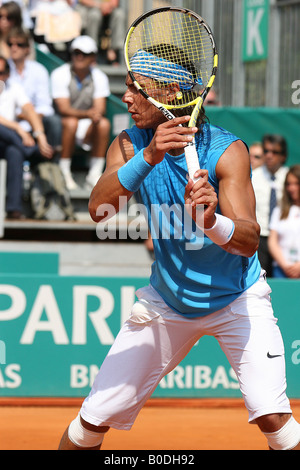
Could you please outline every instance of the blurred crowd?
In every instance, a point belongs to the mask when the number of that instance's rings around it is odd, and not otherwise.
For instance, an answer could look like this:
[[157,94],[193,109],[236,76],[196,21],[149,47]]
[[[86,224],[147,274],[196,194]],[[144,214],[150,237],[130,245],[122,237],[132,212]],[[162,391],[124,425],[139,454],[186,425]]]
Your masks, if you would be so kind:
[[288,146],[285,138],[280,135],[270,134],[264,136],[261,142],[254,142],[249,149],[252,168],[252,179],[256,200],[256,215],[261,228],[260,242],[258,254],[261,264],[268,277],[300,279],[300,164],[288,167]]
[[0,53],[8,58],[9,50],[6,44],[8,31],[13,27],[22,26],[30,32],[35,43],[39,44],[43,50],[52,52],[64,60],[68,60],[71,41],[81,34],[88,34],[97,44],[99,52],[103,53],[103,61],[109,64],[117,65],[122,58],[120,53],[123,48],[123,43],[125,34],[126,16],[124,10],[120,6],[120,0],[16,0],[12,1],[0,0],[0,6],[4,6],[3,17],[10,18],[6,21],[1,22],[0,29]]
[[[76,146],[88,152],[88,162],[89,170],[86,176],[85,187],[89,190],[94,186],[101,175],[105,164],[105,156],[110,136],[110,123],[106,116],[106,101],[110,93],[108,77],[97,67],[102,53],[102,61],[113,66],[119,65],[120,51],[123,45],[125,33],[125,14],[119,6],[119,0],[32,0],[28,2],[20,0],[0,2],[0,78],[1,84],[0,107],[0,146],[1,158],[7,160],[7,183],[6,212],[9,219],[24,219],[22,198],[24,171],[24,165],[34,168],[40,163],[49,161],[60,166],[68,191],[79,189],[72,174],[72,160]],[[51,52],[61,59],[63,64],[50,74],[44,65],[36,60],[36,48],[45,53]]]

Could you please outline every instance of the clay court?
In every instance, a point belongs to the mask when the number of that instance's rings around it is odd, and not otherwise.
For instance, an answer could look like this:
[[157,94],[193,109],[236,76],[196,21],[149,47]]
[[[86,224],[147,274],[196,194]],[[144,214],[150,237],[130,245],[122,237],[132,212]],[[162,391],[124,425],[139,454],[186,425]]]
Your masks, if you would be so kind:
[[[241,400],[150,400],[143,409],[131,431],[119,431],[111,429],[104,441],[102,449],[107,451],[114,450],[267,450],[265,439],[255,425],[249,425],[247,421],[247,412]],[[78,413],[79,402],[74,401],[67,404],[64,400],[34,402],[18,400],[18,402],[6,401],[0,402],[1,410],[0,450],[56,450],[62,434],[69,423]],[[292,405],[295,418],[300,421],[300,401],[294,401]]]

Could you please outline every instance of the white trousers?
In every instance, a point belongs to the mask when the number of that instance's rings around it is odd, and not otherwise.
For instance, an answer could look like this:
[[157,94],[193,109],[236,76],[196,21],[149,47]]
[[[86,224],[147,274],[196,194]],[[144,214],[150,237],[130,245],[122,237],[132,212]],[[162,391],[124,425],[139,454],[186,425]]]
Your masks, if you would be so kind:
[[137,291],[138,300],[133,306],[130,319],[123,326],[101,367],[89,395],[85,400],[81,409],[81,416],[88,422],[97,426],[109,426],[114,428],[127,430],[131,428],[139,412],[162,378],[177,366],[199,339],[205,335],[212,335],[217,339],[238,379],[240,387],[249,415],[249,422],[254,422],[256,418],[267,414],[278,413],[291,413],[289,401],[286,395],[286,383],[284,349],[282,338],[274,316],[269,296],[271,289],[262,275],[258,282],[227,307],[207,316],[194,319],[188,319],[173,312],[151,286],[142,288]]

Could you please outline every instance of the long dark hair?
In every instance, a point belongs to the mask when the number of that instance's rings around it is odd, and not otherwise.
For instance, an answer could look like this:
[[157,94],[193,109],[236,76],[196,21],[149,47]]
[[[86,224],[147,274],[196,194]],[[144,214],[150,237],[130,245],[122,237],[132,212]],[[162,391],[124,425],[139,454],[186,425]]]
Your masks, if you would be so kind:
[[9,1],[1,5],[0,10],[1,11],[5,11],[9,17],[11,17],[13,21],[13,26],[16,27],[21,27],[23,22],[22,13],[22,11],[20,7],[17,3],[13,1]]
[[281,219],[285,219],[288,217],[289,213],[291,207],[294,203],[289,194],[287,190],[287,186],[288,176],[291,175],[295,176],[297,178],[299,186],[299,193],[300,191],[300,164],[299,164],[292,166],[288,171],[286,176],[284,185],[282,201],[281,202]]

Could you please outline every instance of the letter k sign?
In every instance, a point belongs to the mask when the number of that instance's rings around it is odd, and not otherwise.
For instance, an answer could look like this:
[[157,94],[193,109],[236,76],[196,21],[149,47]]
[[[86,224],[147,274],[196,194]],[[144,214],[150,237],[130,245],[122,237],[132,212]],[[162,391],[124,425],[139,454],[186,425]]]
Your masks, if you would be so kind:
[[264,52],[264,48],[260,31],[261,22],[264,14],[264,10],[265,9],[261,8],[255,11],[253,10],[248,11],[248,25],[247,48],[247,56],[253,56],[256,49],[256,55],[262,56]]
[[268,54],[269,19],[269,11],[270,9],[269,0],[243,0],[244,9],[243,22],[243,61],[250,61],[266,59]]

